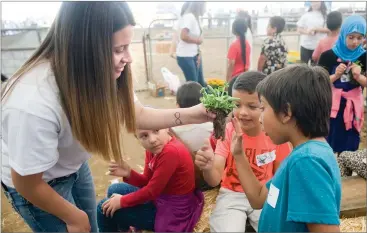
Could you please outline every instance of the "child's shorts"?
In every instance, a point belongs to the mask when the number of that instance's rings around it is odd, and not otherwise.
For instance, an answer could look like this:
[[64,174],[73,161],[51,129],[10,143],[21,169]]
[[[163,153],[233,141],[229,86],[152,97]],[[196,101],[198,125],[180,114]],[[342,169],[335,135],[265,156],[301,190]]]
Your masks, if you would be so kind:
[[235,192],[225,188],[221,188],[217,197],[216,202],[215,208],[210,218],[210,232],[245,232],[246,228],[246,222],[248,217],[251,225],[257,233],[258,228],[258,224],[261,212],[261,210],[254,210],[251,206],[245,194],[240,192]]

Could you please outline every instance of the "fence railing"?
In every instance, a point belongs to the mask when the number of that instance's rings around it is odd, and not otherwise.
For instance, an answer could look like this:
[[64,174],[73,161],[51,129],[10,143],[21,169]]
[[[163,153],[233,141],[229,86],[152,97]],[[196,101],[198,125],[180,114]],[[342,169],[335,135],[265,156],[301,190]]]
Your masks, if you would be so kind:
[[[172,23],[174,26],[178,19],[176,18],[169,19],[156,19],[151,21],[147,29],[146,37],[147,49],[148,54],[146,55],[147,59],[146,67],[147,66],[146,72],[147,82],[155,79],[153,56],[153,42],[172,41],[172,34],[167,37],[160,37],[158,36],[154,37],[152,32],[155,30],[169,30],[175,33],[175,29],[171,25]],[[219,17],[213,18],[203,17],[200,21],[209,20],[216,21],[220,20],[223,33],[220,35],[206,35],[204,30],[204,40],[224,39],[227,42],[225,43],[226,49],[224,50],[228,51],[231,42],[234,37],[232,34],[231,26],[235,18],[233,17]],[[259,19],[269,19],[271,16],[260,16],[252,19],[252,25],[251,25],[253,36],[253,41],[268,36],[264,33],[260,32],[259,28],[257,24]],[[296,24],[294,20],[290,21],[286,19],[286,27],[289,31],[296,30]],[[299,47],[300,40],[300,36],[298,32],[288,33],[282,36],[284,37],[296,37],[298,46]],[[212,23],[212,28],[208,28],[208,24],[204,28],[207,32],[218,27]],[[161,23],[158,25],[169,25],[171,26],[167,26],[153,27],[159,22]],[[222,59],[226,66],[228,65],[228,59]],[[293,19],[295,17],[287,17]]]
[[[154,43],[166,41],[172,41],[172,33],[176,33],[174,27],[178,19],[176,18],[172,18],[170,19],[158,19],[152,20],[147,28],[142,27],[142,25],[137,24],[137,28],[142,31],[141,35],[133,40],[131,44],[142,44],[144,59],[144,68],[145,78],[144,82],[148,82],[155,79],[157,74],[154,70],[155,65],[154,60],[154,54],[153,49]],[[231,27],[235,17],[205,17],[200,19],[203,23],[204,40],[214,40],[219,39],[225,41],[225,51],[228,51],[231,42],[233,38]],[[11,51],[34,50],[40,45],[49,28],[45,27],[39,28],[14,28],[2,29],[1,32],[4,39],[7,35],[32,31],[36,32],[38,43],[31,46],[10,47],[2,46],[1,51]],[[266,37],[264,28],[268,22],[264,19],[269,19],[271,16],[259,16],[252,18],[252,25],[251,25],[254,43],[261,38]],[[283,37],[295,37],[297,45],[299,48],[300,36],[295,30],[296,28],[297,15],[290,15],[288,16],[283,16],[286,21],[286,25],[285,30],[289,31],[283,34]],[[223,65],[227,66],[227,60],[223,55]],[[157,35],[157,31],[159,34],[163,31],[168,32],[163,36]],[[220,21],[220,25],[217,23]],[[209,21],[211,22],[209,26]]]

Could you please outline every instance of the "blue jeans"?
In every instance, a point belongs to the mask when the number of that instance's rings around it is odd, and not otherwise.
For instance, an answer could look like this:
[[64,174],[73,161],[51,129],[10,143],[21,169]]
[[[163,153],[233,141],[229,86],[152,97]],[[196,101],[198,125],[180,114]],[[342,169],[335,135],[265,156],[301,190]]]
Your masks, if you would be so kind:
[[[97,218],[99,230],[101,232],[115,232],[120,231],[127,232],[131,226],[132,226],[140,230],[148,230],[153,231],[156,211],[155,205],[151,202],[149,202],[135,206],[126,208],[122,208],[118,210],[114,213],[113,217],[107,217],[103,214],[102,209],[102,204],[108,199],[104,198],[98,205],[97,210]],[[124,183],[117,183],[109,186],[107,194],[108,198],[113,194],[126,195],[135,192],[140,189],[134,186]]]
[[[86,161],[77,172],[67,176],[54,179],[47,183],[58,193],[58,194],[71,203],[75,205],[80,209],[87,213],[90,223],[92,232],[97,232],[96,203],[94,185],[90,170],[87,162]],[[3,184],[2,185],[6,196],[17,213],[23,218],[27,225],[31,228],[33,232],[67,232],[66,224],[60,219],[38,208],[21,196],[14,188],[8,187]]]
[[199,55],[197,55],[193,57],[181,57],[177,56],[177,62],[184,74],[186,81],[192,81],[200,83],[203,87],[206,87],[206,83],[203,77],[202,60],[200,56],[200,64],[201,65],[197,66],[197,62],[199,58]]

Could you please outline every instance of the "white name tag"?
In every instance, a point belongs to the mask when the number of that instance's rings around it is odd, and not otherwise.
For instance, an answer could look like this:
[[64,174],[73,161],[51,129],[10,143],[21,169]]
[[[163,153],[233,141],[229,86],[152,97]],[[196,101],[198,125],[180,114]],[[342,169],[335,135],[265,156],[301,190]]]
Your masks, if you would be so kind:
[[267,202],[268,204],[274,208],[276,207],[277,202],[279,194],[279,189],[272,184],[271,183],[270,188],[268,193]]
[[367,158],[365,158],[361,161],[366,164],[367,164]]
[[272,162],[276,159],[276,154],[274,149],[273,151],[264,153],[256,156],[257,166],[262,166],[268,164]]
[[343,74],[340,79],[342,83],[343,81],[343,83],[346,82],[350,82],[351,80],[349,75],[347,75]]

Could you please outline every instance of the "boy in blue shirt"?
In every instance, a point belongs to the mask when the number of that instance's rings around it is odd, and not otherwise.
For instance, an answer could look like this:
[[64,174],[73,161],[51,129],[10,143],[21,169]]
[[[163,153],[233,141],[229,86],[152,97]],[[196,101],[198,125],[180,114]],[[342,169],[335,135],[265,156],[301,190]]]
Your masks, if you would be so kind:
[[320,67],[308,67],[304,65],[292,65],[268,75],[257,87],[261,102],[262,114],[260,118],[264,130],[276,145],[290,141],[294,148],[292,152],[282,163],[272,179],[265,186],[258,182],[245,156],[243,156],[241,130],[238,120],[234,118],[233,123],[237,132],[232,141],[232,153],[235,158],[238,169],[239,179],[252,207],[256,209],[262,209],[259,224],[259,232],[340,232],[339,221],[341,194],[341,176],[333,151],[324,138],[328,135],[332,100],[331,84],[328,73]]

